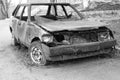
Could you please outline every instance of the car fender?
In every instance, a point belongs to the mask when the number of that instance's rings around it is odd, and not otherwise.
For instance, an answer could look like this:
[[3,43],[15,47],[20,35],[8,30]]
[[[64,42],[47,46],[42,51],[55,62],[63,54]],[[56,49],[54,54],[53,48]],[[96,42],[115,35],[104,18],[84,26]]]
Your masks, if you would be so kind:
[[42,41],[42,35],[49,33],[47,32],[41,28],[37,25],[33,24],[35,23],[30,23],[29,25],[29,29],[27,29],[27,33],[26,34],[27,39],[26,40],[28,45],[32,44],[30,43],[36,40],[38,40]]

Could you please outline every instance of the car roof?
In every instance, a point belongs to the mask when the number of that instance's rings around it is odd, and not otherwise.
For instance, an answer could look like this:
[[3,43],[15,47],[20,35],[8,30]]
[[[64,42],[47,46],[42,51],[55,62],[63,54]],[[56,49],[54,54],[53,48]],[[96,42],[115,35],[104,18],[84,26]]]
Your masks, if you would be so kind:
[[17,4],[20,5],[25,5],[23,6],[28,5],[71,5],[68,3],[28,3],[24,4]]

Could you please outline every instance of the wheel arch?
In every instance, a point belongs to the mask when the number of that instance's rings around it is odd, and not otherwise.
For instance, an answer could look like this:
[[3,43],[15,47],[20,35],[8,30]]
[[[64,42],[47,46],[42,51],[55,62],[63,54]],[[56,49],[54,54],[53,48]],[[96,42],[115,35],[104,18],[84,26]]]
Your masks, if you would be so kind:
[[31,43],[35,41],[41,41],[39,37],[34,37],[31,41]]

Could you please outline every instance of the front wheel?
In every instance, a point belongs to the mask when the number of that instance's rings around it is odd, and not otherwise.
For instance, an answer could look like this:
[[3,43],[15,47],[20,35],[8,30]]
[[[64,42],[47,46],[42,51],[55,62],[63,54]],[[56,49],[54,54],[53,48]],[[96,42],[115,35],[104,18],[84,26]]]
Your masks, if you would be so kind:
[[42,49],[41,43],[38,41],[34,41],[33,43],[32,41],[30,48],[29,47],[29,52],[30,58],[33,64],[36,64],[42,66],[46,65],[48,62],[46,59],[46,58]]

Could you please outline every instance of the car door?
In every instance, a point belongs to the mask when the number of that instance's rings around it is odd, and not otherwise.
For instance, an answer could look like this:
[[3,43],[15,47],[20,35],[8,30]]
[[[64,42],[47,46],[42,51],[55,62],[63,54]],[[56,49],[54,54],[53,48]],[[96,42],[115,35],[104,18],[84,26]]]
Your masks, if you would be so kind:
[[12,19],[12,24],[14,32],[15,33],[13,33],[16,39],[19,40],[19,36],[21,35],[18,35],[22,32],[19,31],[19,29],[21,26],[21,15],[23,11],[24,7],[25,6],[19,6],[17,11],[15,13],[14,17]]
[[26,40],[27,36],[26,33],[30,33],[28,31],[29,26],[28,23],[28,10],[29,6],[24,6],[23,13],[22,11],[20,22],[18,24],[18,29],[17,29],[19,34],[18,34],[20,42],[23,42],[21,43],[26,44]]
[[16,29],[16,35],[18,40],[23,44],[25,43],[25,37],[26,29],[28,24],[27,19],[28,21],[28,6],[27,5],[24,5],[20,6],[20,7],[18,11],[15,16],[17,18],[16,21],[17,22]]
[[27,15],[29,15],[29,9],[30,7],[29,6],[25,6],[23,10],[23,12],[21,16],[21,22],[18,28],[19,38],[21,43],[22,42],[25,46],[27,44],[27,40],[29,37],[30,29],[28,28],[30,28],[29,24],[29,20],[27,20],[31,18]]

